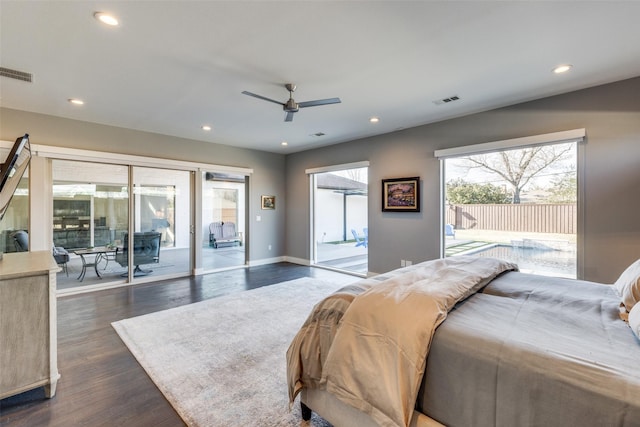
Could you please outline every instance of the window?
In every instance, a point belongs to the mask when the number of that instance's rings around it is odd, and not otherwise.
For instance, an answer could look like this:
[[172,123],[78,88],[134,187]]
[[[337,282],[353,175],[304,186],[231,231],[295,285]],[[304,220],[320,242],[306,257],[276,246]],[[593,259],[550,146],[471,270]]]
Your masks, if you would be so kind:
[[467,151],[458,148],[455,156],[441,156],[443,172],[443,256],[472,255],[496,257],[517,263],[523,272],[576,278],[577,274],[578,186],[577,157],[579,136],[569,141],[564,140],[533,144],[511,144],[514,140],[506,141],[502,145],[494,142],[488,150],[488,145],[470,146]]

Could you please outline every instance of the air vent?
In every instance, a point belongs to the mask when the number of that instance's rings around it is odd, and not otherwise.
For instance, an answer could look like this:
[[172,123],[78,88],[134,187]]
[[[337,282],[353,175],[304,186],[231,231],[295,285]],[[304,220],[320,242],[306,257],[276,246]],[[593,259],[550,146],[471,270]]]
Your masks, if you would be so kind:
[[437,105],[441,105],[455,101],[459,100],[460,99],[459,96],[455,95],[450,97],[438,100],[432,101]]
[[33,75],[30,73],[24,72],[3,67],[0,67],[0,76],[28,82],[32,82]]

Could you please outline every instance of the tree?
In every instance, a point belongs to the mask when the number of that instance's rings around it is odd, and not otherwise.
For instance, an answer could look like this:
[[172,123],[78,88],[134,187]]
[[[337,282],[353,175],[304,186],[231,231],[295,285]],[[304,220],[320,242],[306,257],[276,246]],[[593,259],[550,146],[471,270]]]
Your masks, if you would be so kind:
[[556,177],[551,181],[549,189],[550,194],[549,201],[552,203],[576,203],[577,199],[577,180],[575,170],[575,168],[571,168],[570,170],[563,174]]
[[469,168],[481,168],[490,173],[498,176],[512,187],[512,203],[519,204],[521,191],[534,177],[547,169],[551,169],[562,160],[566,159],[573,148],[573,143],[539,146],[513,150],[508,150],[485,154],[466,157]]
[[355,169],[347,169],[345,172],[347,177],[353,181],[366,183],[367,181],[366,172],[367,168],[357,168]]
[[446,189],[447,199],[450,204],[506,204],[510,202],[510,196],[504,188],[489,183],[485,184],[470,183],[460,179],[456,179],[446,183]]

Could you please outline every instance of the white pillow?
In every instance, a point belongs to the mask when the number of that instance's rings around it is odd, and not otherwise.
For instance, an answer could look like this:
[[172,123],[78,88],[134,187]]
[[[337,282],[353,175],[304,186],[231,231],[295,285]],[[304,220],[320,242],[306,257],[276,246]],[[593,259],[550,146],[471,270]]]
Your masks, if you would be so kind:
[[620,276],[614,284],[616,290],[627,310],[630,311],[636,303],[640,301],[640,259],[629,266]]
[[640,339],[640,304],[636,304],[629,314],[628,321],[631,328],[634,334]]

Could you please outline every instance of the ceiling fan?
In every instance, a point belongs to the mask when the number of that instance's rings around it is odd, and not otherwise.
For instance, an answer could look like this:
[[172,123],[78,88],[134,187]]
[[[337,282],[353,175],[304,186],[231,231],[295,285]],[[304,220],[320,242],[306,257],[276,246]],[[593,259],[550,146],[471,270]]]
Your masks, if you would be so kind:
[[243,91],[242,94],[248,95],[260,99],[282,105],[283,109],[287,114],[285,118],[285,122],[291,122],[293,119],[293,114],[299,111],[300,108],[340,103],[342,101],[338,98],[332,98],[296,103],[292,96],[294,91],[296,90],[296,84],[288,83],[284,85],[289,92],[289,100],[285,103],[256,94],[247,91]]

